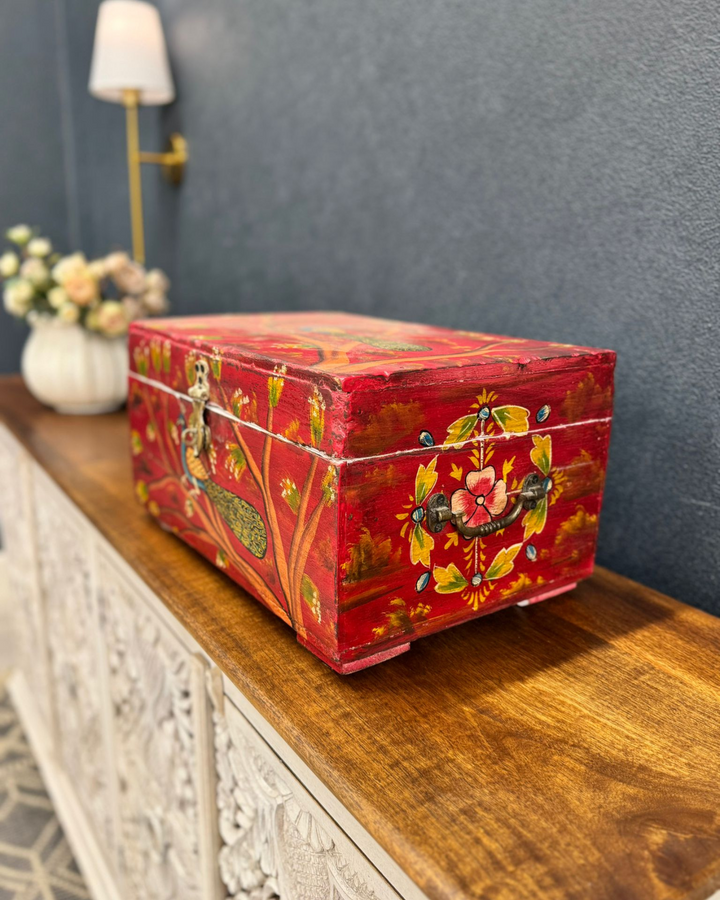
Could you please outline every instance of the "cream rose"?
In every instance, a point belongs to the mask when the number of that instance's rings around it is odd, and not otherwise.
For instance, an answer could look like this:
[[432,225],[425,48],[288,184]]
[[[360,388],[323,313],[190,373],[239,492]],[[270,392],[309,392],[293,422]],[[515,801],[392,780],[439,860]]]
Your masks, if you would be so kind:
[[128,254],[123,251],[118,251],[108,255],[105,259],[104,262],[107,273],[111,274],[129,264],[130,260]]
[[69,297],[66,290],[59,286],[57,286],[48,291],[47,298],[51,306],[55,309],[60,309],[65,303],[69,302]]
[[116,269],[112,273],[112,277],[119,291],[125,294],[139,295],[145,288],[146,273],[144,268],[135,262],[127,261],[124,265]]
[[18,273],[20,264],[19,257],[13,252],[9,251],[0,256],[0,276],[3,278],[10,278],[14,276]]
[[92,260],[88,265],[88,268],[93,277],[99,281],[106,277],[107,271],[106,261],[104,259]]
[[29,258],[24,261],[20,268],[20,273],[21,277],[31,282],[37,289],[43,289],[47,287],[50,281],[50,274],[49,270],[42,260],[35,258]]
[[77,276],[88,272],[88,266],[87,261],[83,253],[78,252],[74,254],[63,257],[56,263],[52,270],[52,275],[55,281],[62,285],[68,278]]
[[65,302],[58,310],[58,318],[62,321],[68,324],[74,324],[79,320],[80,310],[78,306],[71,302]]
[[8,282],[3,293],[3,300],[4,306],[7,312],[17,317],[21,317],[25,316],[31,307],[35,292],[32,283],[26,279],[18,278]]
[[28,243],[32,237],[32,229],[27,225],[21,224],[13,227],[7,230],[6,235],[9,240],[16,244],[23,246]]
[[30,256],[37,257],[44,257],[49,255],[53,249],[51,243],[48,238],[41,237],[37,237],[30,240],[27,246],[27,251]]
[[127,332],[128,322],[124,307],[122,303],[118,301],[104,301],[99,306],[97,312],[97,329],[110,338],[122,335]]
[[155,315],[166,312],[169,306],[167,298],[163,292],[157,291],[149,291],[142,297],[142,302],[148,313]]
[[138,298],[130,296],[125,296],[121,300],[128,322],[133,321],[143,316],[144,310],[141,302]]
[[85,257],[83,253],[77,253],[60,260],[54,267],[52,271],[53,278],[66,290],[70,300],[81,306],[88,306],[98,299],[99,295],[98,281],[93,275]]
[[154,291],[162,294],[166,294],[171,286],[166,274],[159,269],[152,269],[146,274],[145,287],[147,291]]

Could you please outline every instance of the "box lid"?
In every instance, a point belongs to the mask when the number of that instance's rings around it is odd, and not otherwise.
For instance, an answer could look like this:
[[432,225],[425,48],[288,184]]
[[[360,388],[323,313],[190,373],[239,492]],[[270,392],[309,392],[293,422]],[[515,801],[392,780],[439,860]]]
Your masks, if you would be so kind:
[[[426,399],[433,410],[460,391],[466,396],[497,379],[530,381],[559,372],[580,372],[601,366],[612,371],[615,355],[612,351],[387,320],[346,313],[318,311],[314,312],[216,315],[146,320],[131,326],[131,375],[157,381],[182,394],[191,385],[188,368],[179,357],[207,356],[216,379],[211,385],[211,404],[273,434],[335,458],[353,458],[422,449],[418,434],[405,434],[402,406],[422,406]],[[370,408],[374,409],[398,406],[395,426],[391,417],[378,431],[377,439],[354,440],[360,425],[367,432]],[[322,412],[322,429],[294,425],[302,402],[316,402],[315,426]],[[609,415],[612,393],[611,387],[602,408],[592,403],[574,419],[583,420],[600,412]],[[269,394],[273,382],[285,391],[284,410],[276,409]],[[161,364],[158,345],[173,347],[172,363]]]

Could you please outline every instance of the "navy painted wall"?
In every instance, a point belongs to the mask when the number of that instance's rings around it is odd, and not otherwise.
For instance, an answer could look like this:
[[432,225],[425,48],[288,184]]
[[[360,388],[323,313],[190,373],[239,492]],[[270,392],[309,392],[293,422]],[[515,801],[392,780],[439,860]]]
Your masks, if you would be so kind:
[[[599,556],[600,562],[689,602],[720,613],[720,354],[720,225],[720,65],[716,0],[635,0],[501,0],[302,0],[160,0],[180,96],[173,108],[143,113],[143,143],[154,150],[162,134],[177,126],[189,139],[191,158],[186,182],[178,192],[161,183],[155,171],[145,172],[149,257],[172,275],[174,311],[339,308],[489,331],[610,347],[618,351],[616,418]],[[83,247],[92,254],[129,242],[122,109],[90,99],[86,91],[96,0],[64,0],[74,145],[75,214]]]
[[[51,230],[62,247],[68,240],[67,170],[64,146],[63,111],[68,97],[61,91],[61,64],[58,26],[62,21],[59,8],[44,0],[3,0],[0,12],[0,236],[8,226],[20,223],[41,223]],[[20,353],[26,334],[26,327],[0,311],[0,372],[19,369]]]

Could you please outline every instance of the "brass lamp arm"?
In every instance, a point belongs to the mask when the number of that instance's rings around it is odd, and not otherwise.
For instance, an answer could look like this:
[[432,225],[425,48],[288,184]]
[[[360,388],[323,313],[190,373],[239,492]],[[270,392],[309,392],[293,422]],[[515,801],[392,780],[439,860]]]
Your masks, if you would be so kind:
[[123,103],[126,109],[127,147],[133,254],[134,259],[141,264],[145,264],[144,225],[143,221],[141,173],[140,167],[142,163],[160,164],[167,178],[174,184],[178,184],[182,181],[185,165],[188,158],[187,143],[181,135],[176,133],[170,136],[169,151],[162,153],[140,152],[139,141],[138,110],[140,96],[138,90],[128,89],[123,92]]

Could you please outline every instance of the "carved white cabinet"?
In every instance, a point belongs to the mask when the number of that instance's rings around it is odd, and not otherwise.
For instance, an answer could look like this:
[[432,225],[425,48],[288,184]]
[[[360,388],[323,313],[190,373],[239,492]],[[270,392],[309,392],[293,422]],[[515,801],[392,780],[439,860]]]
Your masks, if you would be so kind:
[[0,517],[23,646],[22,663],[10,686],[59,813],[94,896],[101,900],[394,900],[400,897],[270,746],[235,703],[239,695],[163,605],[4,426],[0,425]]

